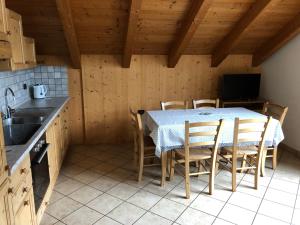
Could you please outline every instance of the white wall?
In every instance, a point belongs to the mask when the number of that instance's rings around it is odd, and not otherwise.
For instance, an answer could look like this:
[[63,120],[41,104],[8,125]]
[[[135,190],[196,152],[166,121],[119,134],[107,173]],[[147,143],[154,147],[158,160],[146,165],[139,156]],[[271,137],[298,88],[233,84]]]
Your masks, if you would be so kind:
[[284,130],[285,138],[284,143],[291,147],[300,151],[300,35],[299,35],[278,51],[264,63],[262,65],[262,73],[261,96],[274,102],[289,107],[289,110],[284,125]]

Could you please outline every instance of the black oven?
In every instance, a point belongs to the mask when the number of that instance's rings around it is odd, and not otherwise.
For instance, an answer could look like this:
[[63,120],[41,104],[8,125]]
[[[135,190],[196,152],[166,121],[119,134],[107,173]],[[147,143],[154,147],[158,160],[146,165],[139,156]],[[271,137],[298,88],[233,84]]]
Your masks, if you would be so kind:
[[33,189],[34,195],[35,207],[36,213],[40,207],[42,202],[50,183],[49,170],[48,160],[48,156],[47,152],[49,148],[49,144],[47,142],[46,144],[46,139],[45,135],[43,135],[36,144],[30,152],[31,166],[32,175],[33,183]]

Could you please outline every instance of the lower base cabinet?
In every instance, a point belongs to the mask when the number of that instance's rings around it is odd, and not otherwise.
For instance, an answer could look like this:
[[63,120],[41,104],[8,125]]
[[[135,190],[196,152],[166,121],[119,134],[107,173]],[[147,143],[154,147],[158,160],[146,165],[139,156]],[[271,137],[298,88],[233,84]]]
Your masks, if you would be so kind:
[[32,187],[31,189],[26,196],[23,201],[15,216],[14,215],[15,221],[15,225],[36,225],[36,219],[34,201]]
[[0,198],[1,196],[0,203],[0,224],[3,225],[13,225],[12,220],[13,217],[12,212],[11,205],[9,201],[9,193],[8,195],[9,183],[7,179],[0,187]]

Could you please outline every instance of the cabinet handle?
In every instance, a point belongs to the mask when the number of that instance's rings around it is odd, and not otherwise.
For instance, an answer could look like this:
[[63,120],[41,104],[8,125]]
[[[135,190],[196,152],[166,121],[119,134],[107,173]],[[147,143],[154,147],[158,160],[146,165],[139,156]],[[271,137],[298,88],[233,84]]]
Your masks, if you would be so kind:
[[11,35],[11,31],[7,31],[7,35]]
[[8,194],[12,194],[13,192],[13,188],[8,188]]
[[47,206],[49,203],[50,202],[45,202],[45,206]]
[[23,193],[25,193],[29,192],[29,187],[24,187],[23,189]]
[[27,169],[26,168],[22,168],[20,171],[21,174],[25,174],[27,171]]
[[28,206],[29,204],[29,200],[25,200],[27,201],[24,201],[24,206]]
[[9,169],[9,165],[6,165],[4,169],[6,170],[4,171],[8,171]]

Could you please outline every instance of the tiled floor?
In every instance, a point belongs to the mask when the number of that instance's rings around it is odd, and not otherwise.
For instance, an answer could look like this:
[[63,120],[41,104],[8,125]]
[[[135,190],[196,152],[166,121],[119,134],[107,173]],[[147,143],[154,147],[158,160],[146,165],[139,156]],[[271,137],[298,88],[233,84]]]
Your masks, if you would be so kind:
[[191,225],[195,224],[200,225],[212,224],[216,225],[237,224],[273,225],[278,224],[300,224],[300,193],[299,189],[300,173],[300,160],[287,152],[282,154],[278,168],[274,171],[267,168],[267,176],[261,179],[259,190],[253,190],[253,174],[238,174],[238,191],[234,193],[230,192],[231,180],[230,173],[221,170],[216,177],[215,193],[210,197],[207,193],[207,177],[194,178],[191,182],[192,195],[189,200],[185,199],[184,181],[182,177],[177,176],[163,188],[159,187],[160,168],[150,168],[146,170],[142,183],[137,183],[131,160],[131,148],[124,146],[76,146],[71,149],[65,161],[55,188],[50,204],[42,221],[42,225],[58,224],[77,225],[113,225],[122,224],[157,225],[174,224]]

